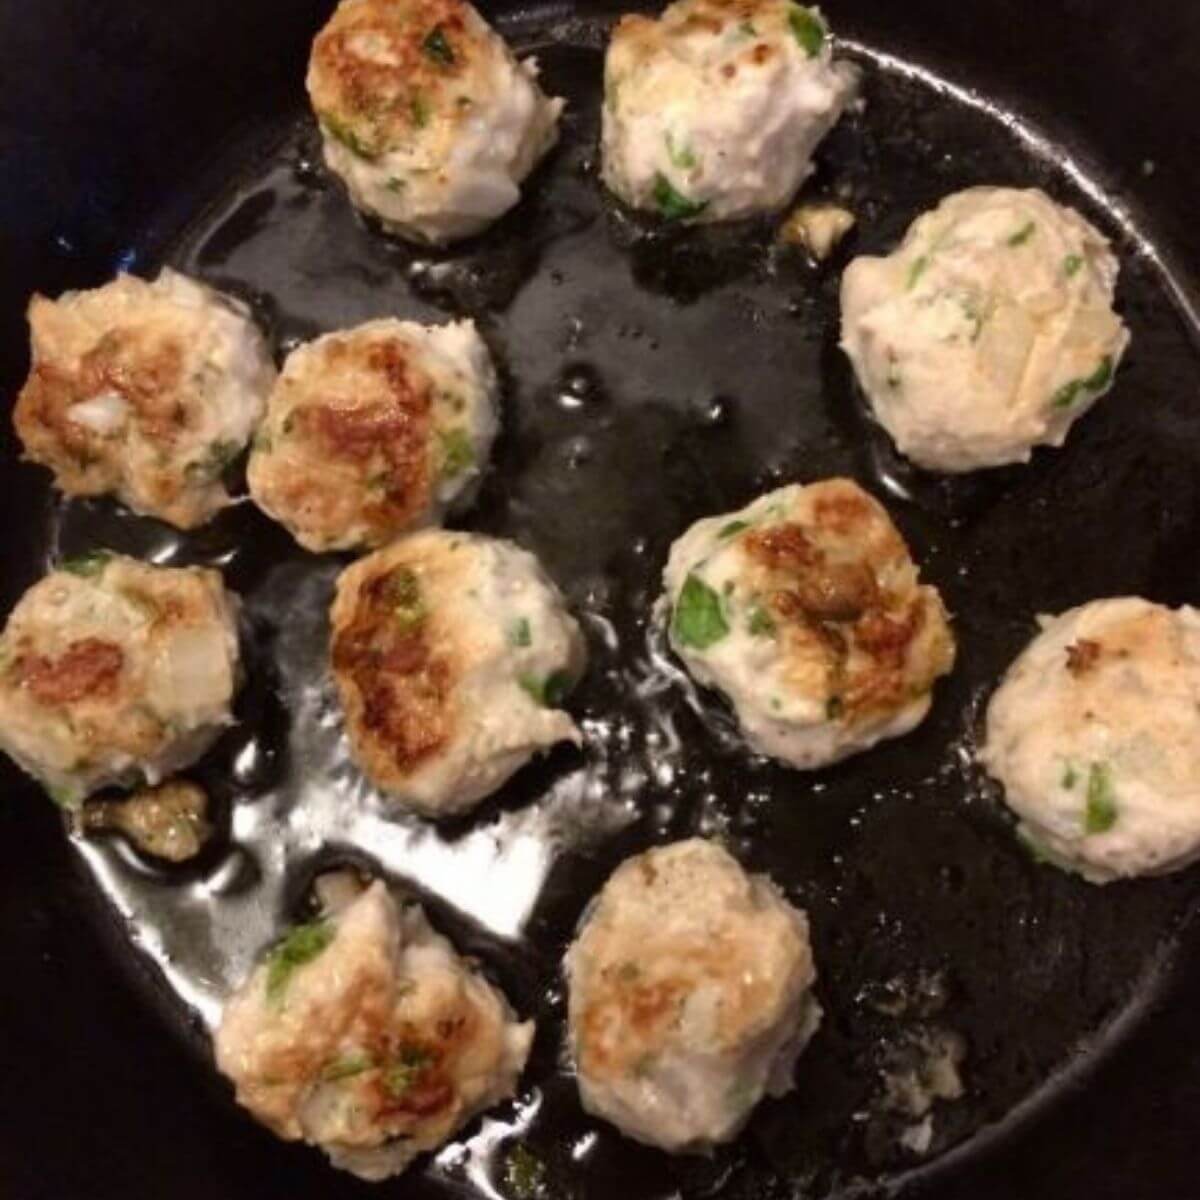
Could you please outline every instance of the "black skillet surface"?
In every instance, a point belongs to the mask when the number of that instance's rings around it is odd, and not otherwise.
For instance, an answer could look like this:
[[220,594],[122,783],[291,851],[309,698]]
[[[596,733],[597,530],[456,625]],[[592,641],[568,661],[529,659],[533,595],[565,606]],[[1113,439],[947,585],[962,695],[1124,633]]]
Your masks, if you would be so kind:
[[[253,683],[239,707],[245,721],[204,763],[226,830],[194,868],[166,875],[115,842],[68,849],[52,809],[6,768],[0,823],[0,928],[9,972],[0,994],[0,1192],[15,1198],[367,1195],[306,1150],[283,1147],[238,1114],[210,1072],[205,1036],[171,989],[205,1007],[286,919],[299,914],[316,865],[347,858],[373,864],[424,897],[436,922],[479,957],[541,1029],[523,1091],[425,1171],[378,1189],[379,1195],[512,1194],[503,1165],[517,1135],[545,1162],[551,1196],[808,1196],[908,1178],[912,1194],[951,1197],[1189,1197],[1200,964],[1187,924],[1200,891],[1197,873],[1097,890],[1027,861],[991,788],[970,763],[982,700],[1031,631],[1033,614],[1121,591],[1194,604],[1199,425],[1195,336],[1171,305],[1163,272],[1065,168],[1067,144],[1118,202],[1147,201],[1165,246],[1194,253],[1198,236],[1183,224],[1200,172],[1187,152],[1188,104],[1199,80],[1184,51],[1200,17],[1148,0],[1133,27],[1103,27],[1104,7],[1075,0],[1018,23],[1009,5],[909,5],[894,15],[847,3],[830,13],[841,34],[928,64],[1042,120],[1058,143],[1034,144],[1002,114],[862,52],[868,107],[829,138],[809,194],[844,194],[861,219],[856,238],[821,270],[773,246],[767,226],[691,233],[663,231],[615,212],[594,179],[603,19],[567,20],[562,9],[508,18],[516,42],[539,48],[549,89],[571,100],[564,141],[519,210],[484,238],[446,256],[415,253],[362,224],[320,167],[300,91],[305,47],[327,4],[89,5],[56,0],[0,15],[0,53],[9,81],[0,120],[6,169],[3,379],[9,396],[25,368],[19,313],[27,292],[100,283],[119,263],[147,273],[165,260],[250,298],[279,346],[376,315],[475,315],[507,372],[506,429],[486,493],[467,523],[535,548],[585,617],[594,666],[573,703],[589,734],[586,753],[556,752],[474,816],[441,830],[380,819],[342,752],[321,665],[323,608],[337,560],[307,558],[246,505],[185,540],[103,503],[59,505],[6,440],[6,608],[54,555],[101,543],[170,562],[216,562],[246,599]],[[847,255],[890,247],[914,215],[945,193],[980,181],[1036,185],[1081,208],[1115,236],[1124,264],[1120,298],[1135,341],[1116,390],[1057,453],[1039,454],[1031,466],[947,482],[913,474],[864,419],[837,343],[837,277]],[[884,499],[956,616],[961,663],[918,733],[830,771],[801,776],[749,758],[730,741],[723,712],[673,682],[644,620],[669,542],[694,518],[739,505],[767,486],[848,472]],[[762,1105],[741,1142],[711,1159],[668,1159],[581,1115],[560,1058],[559,958],[584,902],[626,853],[695,832],[722,837],[751,868],[768,870],[811,915],[827,1019],[787,1100]],[[966,1039],[965,1097],[935,1107],[932,1150],[924,1161],[896,1142],[905,1124],[883,1104],[883,1075],[915,1032],[934,1029]],[[888,982],[924,976],[945,983],[896,1015]],[[96,883],[128,914],[162,973],[134,954]]]

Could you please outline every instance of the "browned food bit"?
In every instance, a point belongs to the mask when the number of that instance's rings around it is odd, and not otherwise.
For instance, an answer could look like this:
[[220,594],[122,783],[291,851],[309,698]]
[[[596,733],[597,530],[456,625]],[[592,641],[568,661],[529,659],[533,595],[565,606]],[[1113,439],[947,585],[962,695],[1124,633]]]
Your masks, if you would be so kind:
[[188,780],[173,780],[157,787],[144,789],[124,799],[89,803],[83,810],[83,825],[88,830],[116,831],[128,837],[138,849],[152,856],[174,863],[181,863],[197,857],[215,832],[208,816],[208,797],[202,787]]

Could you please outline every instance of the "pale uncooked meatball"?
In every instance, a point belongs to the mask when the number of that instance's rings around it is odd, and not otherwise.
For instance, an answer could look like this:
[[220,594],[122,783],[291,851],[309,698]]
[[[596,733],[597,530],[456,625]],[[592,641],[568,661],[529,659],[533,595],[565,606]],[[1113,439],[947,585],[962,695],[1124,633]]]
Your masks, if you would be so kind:
[[231,705],[240,676],[236,602],[215,570],[154,567],[125,557],[99,552],[68,562],[31,588],[14,609],[0,638],[0,747],[42,784],[56,801],[70,808],[106,785],[135,783],[140,777],[153,784],[197,760],[231,721]]
[[546,97],[538,86],[535,60],[517,61],[503,41],[465,0],[344,0],[315,41],[306,83],[322,132],[327,164],[345,183],[354,204],[403,237],[437,244],[479,233],[518,202],[521,184],[557,139],[557,124],[564,102]]
[[657,19],[636,13],[624,16],[615,29],[606,58],[602,145],[604,182],[625,203],[675,220],[718,221],[776,211],[788,203],[812,170],[811,155],[856,93],[857,71],[848,64],[833,61],[830,36],[819,11],[782,0],[678,0]]
[[350,331],[330,334],[298,349],[288,358],[269,403],[267,417],[255,438],[247,475],[251,493],[259,507],[288,527],[302,545],[315,552],[378,546],[411,529],[436,522],[473,499],[498,429],[496,374],[487,348],[470,320],[432,327],[394,320],[377,320]]
[[1119,267],[1106,239],[1078,213],[1055,203],[1037,189],[976,188],[950,196],[912,225],[901,245],[889,257],[855,259],[844,274],[842,289],[842,344],[879,420],[903,454],[930,471],[963,472],[1028,460],[1035,445],[1062,446],[1071,425],[1109,390],[1130,336],[1112,306]]
[[1037,855],[1097,883],[1178,869],[1200,857],[1200,612],[1188,606],[1174,611],[1136,597],[1098,600],[1042,621],[1042,630],[1011,667],[989,704],[982,762],[1004,786],[1007,802],[1020,818],[1019,832]]
[[639,1140],[673,1152],[702,1151],[735,1137],[763,1095],[780,1096],[793,1088],[795,1060],[819,1024],[821,1011],[810,990],[816,980],[805,914],[790,906],[767,876],[749,876],[731,856],[715,844],[696,839],[649,851],[625,862],[608,881],[587,914],[565,962],[569,994],[569,1037],[584,1108]]
[[803,769],[821,767],[912,730],[929,712],[934,681],[952,668],[956,648],[940,597],[934,587],[921,584],[907,547],[883,507],[849,479],[832,479],[804,487],[793,485],[765,495],[742,510],[698,521],[672,547],[664,576],[670,644],[699,683],[719,689],[731,700],[747,742],[754,750]]
[[279,1136],[320,1146],[335,1165],[373,1182],[402,1172],[417,1155],[441,1146],[477,1114],[513,1094],[535,1032],[533,1022],[518,1022],[504,996],[432,929],[416,903],[398,908],[383,883],[377,881],[337,915],[293,929],[266,957],[227,1004],[215,1040],[217,1067],[235,1083],[238,1101]]
[[28,312],[32,335],[32,370],[13,411],[15,426],[28,458],[51,469],[60,490],[75,496],[115,495],[132,509],[188,530],[205,523],[231,501],[222,479],[226,467],[242,453],[261,417],[276,374],[268,347],[244,304],[175,272],[165,269],[153,283],[125,274],[99,289],[66,293],[55,302],[35,295]]
[[562,597],[531,554],[506,541],[457,532],[427,531],[409,536],[351,566],[340,576],[331,615],[333,667],[343,706],[352,755],[369,779],[402,804],[430,816],[461,813],[495,791],[537,752],[564,740],[578,743],[581,737],[571,716],[558,707],[584,670],[585,646],[578,625],[565,608]]

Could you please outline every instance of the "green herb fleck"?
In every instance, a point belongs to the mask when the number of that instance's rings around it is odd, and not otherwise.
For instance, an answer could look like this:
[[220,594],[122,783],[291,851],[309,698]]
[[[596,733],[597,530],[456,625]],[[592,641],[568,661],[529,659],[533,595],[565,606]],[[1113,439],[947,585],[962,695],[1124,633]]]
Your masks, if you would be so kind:
[[385,189],[394,194],[398,194],[402,192],[406,185],[406,181],[401,178],[395,177],[389,177],[385,184]]
[[95,578],[102,574],[114,556],[111,552],[104,550],[96,550],[64,561],[59,565],[59,569],[83,578]]
[[445,66],[452,66],[456,60],[455,53],[448,40],[442,27],[438,24],[427,36],[422,44],[422,48],[427,57]]
[[330,945],[334,938],[334,930],[324,922],[315,922],[294,927],[272,950],[267,957],[266,995],[269,1001],[277,1001],[281,999],[295,970],[316,958]]
[[555,671],[543,680],[531,674],[522,674],[518,680],[519,686],[538,704],[547,708],[557,708],[564,701],[572,686],[571,675],[565,671]]
[[465,429],[457,428],[439,433],[442,455],[442,472],[444,476],[451,478],[461,474],[475,463],[475,451],[471,438]]
[[322,1075],[323,1080],[330,1082],[337,1082],[360,1074],[372,1067],[372,1061],[366,1054],[353,1054],[337,1060],[327,1066]]
[[777,630],[776,623],[765,609],[761,607],[755,607],[752,611],[748,623],[748,630],[751,635],[757,637],[774,637]]
[[1064,789],[1069,790],[1073,788],[1078,781],[1078,775],[1073,764],[1068,761],[1064,766],[1063,773],[1061,779],[1061,785]]
[[930,260],[928,255],[922,255],[913,262],[908,274],[906,286],[907,290],[912,290],[916,285],[928,267]]
[[1031,239],[1035,231],[1035,223],[1031,220],[1020,229],[1008,237],[1007,244],[1010,247],[1018,247],[1024,245]]
[[430,113],[428,105],[424,98],[419,94],[414,94],[410,102],[410,112],[413,123],[418,129],[423,129],[428,125],[430,118]]
[[368,161],[374,161],[378,155],[348,124],[328,111],[317,114],[319,121],[326,133],[356,156]]
[[65,810],[72,811],[79,809],[82,798],[73,787],[68,786],[60,787],[53,787],[49,785],[44,785],[46,793],[57,806]]
[[1071,407],[1083,392],[1099,392],[1108,386],[1113,377],[1113,361],[1111,356],[1105,356],[1092,374],[1085,378],[1074,380],[1058,389],[1052,398],[1052,408],[1063,409]]
[[746,20],[741,22],[738,28],[740,33],[747,37],[753,38],[758,36],[758,32],[752,21]]
[[419,581],[414,571],[407,567],[399,567],[391,574],[388,586],[388,599],[392,602],[395,620],[404,634],[414,632],[426,618],[427,612],[422,595]]
[[517,1200],[534,1200],[547,1192],[547,1169],[545,1163],[538,1157],[523,1143],[516,1143],[509,1151],[505,1159],[504,1172],[504,1183],[507,1191]]
[[1077,274],[1084,264],[1084,258],[1076,254],[1071,254],[1064,259],[1063,266],[1063,271],[1066,277],[1070,278]]
[[272,450],[273,440],[269,431],[265,424],[255,432],[252,444],[254,450],[264,453],[268,453]]
[[386,1089],[396,1099],[402,1098],[418,1079],[422,1072],[433,1060],[433,1056],[427,1051],[419,1047],[406,1047],[401,1051],[399,1059],[384,1070],[382,1080]]
[[508,638],[510,646],[517,648],[526,648],[532,645],[532,636],[530,623],[527,618],[520,618],[510,626]]
[[1088,835],[1104,833],[1113,827],[1117,819],[1117,810],[1110,769],[1104,764],[1093,764],[1089,771],[1086,802],[1085,831]]
[[733,520],[722,527],[718,532],[718,537],[724,539],[732,537],[750,527],[750,523],[743,520]]
[[664,139],[669,159],[672,165],[680,169],[689,170],[698,166],[698,161],[691,149],[685,145],[676,145],[672,133],[669,131],[664,134]]
[[188,475],[205,479],[215,479],[220,477],[228,466],[237,458],[241,450],[240,445],[236,442],[225,440],[217,440],[208,447],[203,458],[188,464],[185,470]]
[[661,214],[669,220],[685,220],[698,216],[707,208],[708,202],[691,200],[680,193],[665,176],[660,173],[656,175],[653,191],[653,199]]
[[827,35],[826,27],[817,15],[808,9],[797,5],[789,7],[788,19],[792,34],[809,58],[813,58],[819,55],[825,43]]
[[722,639],[729,633],[729,626],[723,613],[720,600],[716,592],[694,574],[690,574],[684,584],[674,610],[672,621],[672,634],[680,645],[702,650],[706,649]]

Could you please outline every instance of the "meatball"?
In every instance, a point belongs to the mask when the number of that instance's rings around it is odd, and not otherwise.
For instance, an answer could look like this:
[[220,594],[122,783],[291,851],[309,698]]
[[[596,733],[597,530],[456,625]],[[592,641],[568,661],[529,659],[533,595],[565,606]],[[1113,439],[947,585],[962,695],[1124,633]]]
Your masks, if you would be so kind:
[[812,170],[811,156],[855,93],[858,73],[848,64],[833,61],[829,34],[819,11],[782,0],[678,0],[657,19],[636,13],[622,17],[615,30],[606,56],[602,143],[604,182],[625,203],[679,221],[720,221],[776,211],[788,203]]
[[99,289],[67,293],[55,302],[35,295],[28,312],[32,335],[32,370],[15,406],[14,421],[27,458],[51,469],[60,490],[75,496],[114,494],[133,510],[188,530],[206,522],[231,501],[222,479],[226,467],[241,454],[260,419],[276,373],[267,346],[243,304],[169,269],[151,283],[125,274]]
[[717,688],[731,700],[747,741],[754,750],[805,770],[826,765],[912,730],[929,712],[933,682],[952,668],[956,648],[939,594],[933,587],[921,584],[906,545],[882,506],[850,480],[832,479],[805,487],[793,485],[765,495],[741,511],[699,521],[672,546],[664,577],[671,646],[700,684]]
[[99,552],[65,563],[29,590],[14,609],[0,639],[0,747],[64,806],[74,807],[90,794],[108,785],[134,783],[141,776],[152,785],[197,760],[231,721],[231,705],[239,678],[239,651],[236,622],[237,605],[215,570],[153,567],[129,558]]
[[416,527],[433,523],[472,500],[498,429],[495,371],[487,348],[470,320],[434,327],[381,319],[347,332],[326,335],[289,356],[269,403],[267,418],[256,436],[248,470],[249,489],[259,507],[286,526],[303,546],[316,552],[379,546]]
[[855,259],[844,274],[842,289],[842,345],[878,419],[903,455],[931,470],[956,473],[1028,460],[1034,445],[1061,446],[1071,425],[1109,390],[1130,336],[1112,306],[1119,267],[1106,239],[1078,213],[1056,204],[1038,190],[975,188],[950,196],[912,225],[902,243],[889,257]]
[[343,707],[352,754],[370,781],[404,805],[430,816],[461,813],[501,787],[535,752],[564,740],[580,742],[575,722],[558,707],[582,673],[586,654],[579,627],[533,556],[509,542],[463,533],[425,530],[355,563],[340,576],[332,612],[332,664]]
[[673,1152],[701,1151],[735,1137],[764,1093],[779,1096],[792,1089],[795,1060],[820,1023],[820,1008],[811,993],[815,975],[805,914],[790,906],[767,876],[749,876],[729,854],[713,843],[695,839],[648,851],[621,864],[592,904],[565,959],[569,996],[569,1038],[584,1108],[639,1140]]
[[326,162],[347,186],[352,202],[392,231],[414,240],[440,244],[477,234],[518,202],[521,184],[557,139],[557,123],[564,101],[546,98],[537,84],[537,65],[532,59],[520,63],[474,8],[463,0],[343,0],[315,41],[306,84],[322,131]]
[[1096,883],[1175,870],[1200,857],[1200,611],[1187,607],[1174,611],[1136,597],[1097,600],[1043,621],[1041,631],[1013,664],[988,706],[982,762],[1004,786],[1006,799],[1020,820],[1018,831],[1036,855]]
[[334,917],[294,928],[265,958],[226,1006],[215,1039],[217,1067],[234,1082],[238,1101],[280,1137],[318,1145],[335,1165],[373,1182],[400,1173],[420,1154],[439,1147],[480,1112],[512,1094],[529,1052],[535,1026],[517,1021],[504,996],[433,930],[417,904],[398,909],[384,884],[377,881]]

